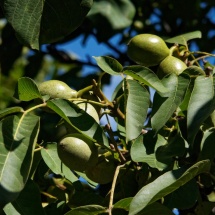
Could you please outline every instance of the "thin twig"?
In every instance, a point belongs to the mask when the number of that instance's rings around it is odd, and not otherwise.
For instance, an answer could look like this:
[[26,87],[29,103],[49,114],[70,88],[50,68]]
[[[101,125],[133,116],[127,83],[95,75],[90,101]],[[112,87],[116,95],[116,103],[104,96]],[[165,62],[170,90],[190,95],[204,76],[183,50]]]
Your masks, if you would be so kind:
[[97,82],[93,79],[92,82],[94,94],[98,96],[102,102],[103,100],[104,102],[105,103],[112,107],[112,108],[114,107],[112,103],[113,102],[110,102],[101,90],[100,87]]
[[121,163],[125,163],[126,161],[126,159],[121,152],[118,147],[116,142],[114,138],[113,132],[111,128],[110,124],[108,124],[104,127],[106,127],[106,130],[110,137],[110,139],[112,143],[113,144],[115,149],[119,155],[119,156]]
[[38,148],[34,149],[34,153],[35,152],[42,150],[44,147],[39,146]]
[[210,55],[206,55],[196,58],[189,63],[192,65],[194,65],[192,64],[202,59],[208,58],[209,57],[213,57]]
[[125,164],[117,166],[117,168],[116,168],[112,184],[110,194],[110,198],[108,210],[108,214],[111,215],[112,215],[112,211],[113,203],[114,194],[116,183],[120,168],[124,167],[126,165]]

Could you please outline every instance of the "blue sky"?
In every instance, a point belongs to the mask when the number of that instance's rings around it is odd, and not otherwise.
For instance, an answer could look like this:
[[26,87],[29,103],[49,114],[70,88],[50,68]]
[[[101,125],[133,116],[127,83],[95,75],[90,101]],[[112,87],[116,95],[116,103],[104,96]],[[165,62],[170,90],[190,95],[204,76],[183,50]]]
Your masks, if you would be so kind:
[[[87,61],[88,59],[86,58],[90,57],[92,61],[96,64],[96,62],[92,56],[100,56],[107,55],[107,53],[111,53],[111,54],[116,56],[117,58],[117,53],[115,53],[109,48],[105,45],[101,43],[99,44],[92,35],[85,44],[87,45],[83,47],[82,43],[83,39],[82,35],[71,42],[58,46],[59,49],[70,53],[76,55],[79,59],[83,61]],[[111,84],[103,87],[103,91],[107,98],[110,100],[113,92],[115,88],[119,83],[122,79],[121,76],[112,76],[111,79]],[[95,67],[85,66],[83,69],[83,73],[81,74],[85,75],[90,73],[95,72]],[[110,43],[114,46],[116,46],[119,39],[120,39],[120,35],[116,35],[115,37],[111,38]],[[112,117],[109,117],[110,122],[113,130],[116,130],[116,124]],[[126,51],[126,45],[119,46],[121,51]],[[107,122],[105,117],[104,116],[101,120],[101,124],[106,124]]]
[[[112,50],[111,50],[105,45],[101,43],[100,44],[96,41],[94,37],[89,37],[88,41],[86,42],[86,46],[82,47],[83,36],[81,36],[71,42],[58,46],[59,49],[74,54],[83,61],[88,61],[87,57],[108,55],[107,54],[107,53],[111,53],[111,54],[116,56],[117,58],[117,54]],[[110,99],[115,88],[121,80],[121,76],[112,76],[111,84],[107,86],[104,86],[103,91],[109,100]],[[207,16],[215,25],[215,8],[211,8]],[[89,67],[90,66],[85,66],[83,70],[83,75],[85,75],[95,71],[95,68]],[[111,38],[110,43],[114,46],[118,46],[116,42],[120,39],[120,35],[116,35],[115,37]],[[205,40],[207,36],[211,37],[215,35],[215,30],[211,30],[208,35],[203,35],[203,39]],[[193,42],[190,48],[193,51],[197,50],[197,46],[196,46],[195,42]],[[116,123],[114,123],[114,120],[110,118],[111,125],[114,130],[116,129]],[[156,16],[152,16],[150,21],[152,22],[150,23],[156,22],[158,21]],[[123,52],[127,51],[126,50],[126,45],[124,46],[117,47]],[[215,58],[206,58],[213,64],[215,64]],[[179,214],[178,213],[177,209],[173,211],[175,215]],[[106,123],[104,118],[101,123],[103,124]],[[92,62],[96,63],[94,59],[92,57]],[[157,30],[159,30],[159,26],[157,26]],[[204,5],[201,6],[204,7]],[[156,12],[159,13],[159,11]]]
[[[114,51],[104,44],[102,43],[98,43],[94,37],[90,36],[84,46],[82,44],[83,40],[83,36],[81,36],[70,42],[63,44],[59,45],[58,48],[76,56],[81,60],[84,61],[88,61],[88,58],[91,58],[92,62],[96,63],[92,56],[99,56],[108,55],[108,53],[111,53],[111,55],[115,55],[116,58],[118,53],[114,53]],[[115,88],[121,80],[121,76],[112,76],[111,79],[111,84],[106,86],[104,86],[103,91],[108,99],[111,99],[112,94]],[[127,48],[126,45],[118,46],[118,40],[120,39],[120,35],[115,35],[117,36],[112,37],[109,42],[115,47],[119,48],[121,52],[125,52]],[[215,9],[213,6],[207,15],[207,16],[211,21],[211,22],[215,24]],[[83,69],[83,73],[81,74],[85,75],[96,71],[94,67],[85,66]],[[207,36],[211,37],[215,35],[215,30],[213,30],[207,35],[202,35],[203,39],[205,40]],[[190,50],[195,51],[198,49],[194,41],[190,47]],[[158,16],[157,18],[154,14],[150,19],[151,24],[152,23],[157,22]],[[207,58],[207,60],[213,64],[215,64],[215,58]],[[156,12],[159,14],[159,11]],[[111,122],[113,123],[112,119]],[[204,5],[201,6],[204,7]],[[159,28],[159,26],[156,27]]]
[[[117,53],[115,53],[109,48],[105,45],[101,43],[99,44],[93,36],[89,37],[88,41],[86,42],[86,46],[82,47],[83,36],[81,36],[71,42],[58,46],[59,49],[64,50],[73,54],[77,55],[77,57],[83,61],[88,61],[87,57],[90,57],[92,61],[96,64],[96,62],[93,58],[92,56],[100,56],[107,55],[107,53],[111,53],[111,54],[116,56],[117,58]],[[112,76],[111,83],[111,85],[105,86],[103,90],[104,90],[105,95],[110,99],[113,91],[115,87],[121,81],[121,77],[117,76]],[[83,69],[83,75],[89,74],[90,73],[95,72],[95,68],[93,68],[89,66],[85,66]],[[120,39],[120,35],[116,35],[116,36],[112,38],[109,42],[115,46],[117,45],[117,41]],[[126,45],[119,46],[121,51],[126,51]]]

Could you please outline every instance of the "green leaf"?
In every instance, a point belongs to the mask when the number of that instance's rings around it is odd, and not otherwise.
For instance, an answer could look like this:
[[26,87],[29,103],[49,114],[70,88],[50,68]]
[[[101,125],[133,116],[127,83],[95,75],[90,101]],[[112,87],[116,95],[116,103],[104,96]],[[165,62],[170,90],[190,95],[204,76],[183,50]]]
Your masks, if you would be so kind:
[[39,49],[39,36],[40,32],[41,16],[43,10],[44,4],[44,2],[40,0],[36,2],[33,0],[30,1],[26,0],[5,0],[4,3],[4,8],[5,16],[14,29],[18,38],[24,45],[31,46],[31,48],[35,49]]
[[104,146],[109,147],[109,143],[107,138],[103,130],[99,124],[95,121],[93,117],[88,114],[83,110],[73,103],[66,100],[60,99],[54,99],[47,102],[47,106],[57,113],[59,115],[71,125],[73,126],[80,132],[84,135],[91,138],[99,144],[102,145],[106,145]]
[[127,94],[126,114],[126,137],[127,141],[133,140],[139,136],[142,130],[145,121],[147,116],[147,112],[149,107],[150,101],[150,96],[148,91],[142,86],[137,82],[134,80],[127,80],[127,90],[128,96]]
[[122,71],[123,68],[121,64],[115,59],[108,56],[94,57],[96,56],[92,57],[96,60],[98,66],[105,72],[111,75],[120,75]]
[[0,185],[0,201],[3,205],[15,200],[23,189],[28,178],[30,170],[33,157],[33,152],[37,139],[39,128],[39,117],[34,115],[26,114],[18,115],[10,116],[4,119],[0,123]]
[[156,159],[160,162],[168,164],[169,163],[173,162],[175,157],[182,157],[185,153],[186,149],[185,148],[185,141],[180,134],[176,134],[175,136],[171,137],[168,138],[166,143],[163,145],[158,147],[156,151]]
[[169,171],[160,176],[152,182],[143,187],[134,197],[130,205],[129,214],[130,215],[135,215],[147,206],[155,202],[165,196],[171,193],[186,183],[199,174],[203,173],[204,172],[208,172],[210,168],[210,161],[208,160],[204,160],[195,164],[189,168],[187,169],[184,167],[180,168],[176,170]]
[[81,206],[74,209],[73,209],[65,214],[66,215],[96,215],[104,213],[106,210],[107,209],[99,205],[88,205],[86,206]]
[[41,196],[40,191],[38,187],[33,181],[29,180],[26,184],[24,188],[16,200],[11,203],[7,204],[4,208],[4,212],[8,215],[30,215],[28,214],[35,215],[45,215],[45,213],[42,207],[41,200]]
[[88,182],[88,183],[93,189],[97,189],[96,188],[98,185],[98,183],[93,181],[87,177],[85,173],[77,171],[76,172],[77,174]]
[[154,202],[154,203],[147,206],[140,212],[139,211],[138,215],[159,215],[157,214],[162,215],[174,215],[174,214],[170,209],[163,205],[157,202]]
[[165,40],[165,42],[170,43],[177,43],[183,45],[187,45],[187,41],[191,40],[192,39],[201,38],[202,36],[201,32],[199,31],[193,31],[195,32],[191,32],[180,35],[169,39]]
[[42,97],[36,84],[33,80],[27,77],[23,77],[19,79],[15,90],[14,97],[22,101],[28,101],[32,100],[36,98],[42,98]]
[[133,198],[134,197],[129,197],[124,199],[123,199],[119,201],[114,204],[113,208],[118,208],[123,209],[127,211],[129,210],[129,207],[131,202]]
[[[131,158],[134,162],[141,162],[145,161],[146,158],[147,160],[147,156],[149,156],[146,152],[146,148],[143,143],[144,136],[142,135],[140,136],[136,139],[134,140],[130,150]],[[154,154],[153,159],[155,159],[155,155]],[[154,153],[154,150],[153,151]]]
[[123,69],[123,73],[130,76],[141,83],[142,84],[144,84],[150,87],[151,87],[157,91],[161,93],[167,93],[168,91],[167,87],[166,89],[165,87],[157,76],[153,71],[148,68],[143,66],[136,65],[134,66],[130,66],[126,67]]
[[205,131],[204,131],[201,143],[201,147],[200,158],[199,157],[200,160],[207,159],[211,159],[209,160],[213,161],[215,157],[215,146],[214,142],[215,138],[215,128],[211,128],[209,129]]
[[91,10],[88,15],[88,18],[94,22],[95,21],[102,21],[104,27],[104,22],[106,27],[111,26],[112,31],[113,30],[120,30],[122,29],[130,26],[133,20],[133,18],[135,14],[135,8],[133,4],[129,1],[123,0],[102,0],[98,1],[95,1]]
[[24,111],[22,107],[15,106],[13,107],[7,108],[0,110],[0,119],[8,115],[16,113],[23,112]]
[[168,98],[161,97],[158,93],[156,93],[153,100],[152,115],[151,121],[152,127],[157,133],[166,123],[170,118],[174,112],[182,102],[184,98],[190,81],[188,76],[177,76],[174,74],[169,75],[171,76],[165,77],[162,80],[163,85],[168,89]]
[[[138,215],[158,215],[156,214],[163,215],[173,215],[172,211],[168,210],[170,209],[161,204],[157,202],[154,202],[154,203],[147,206],[140,212],[139,211]],[[115,204],[113,208],[113,209],[117,208],[126,210],[127,212],[129,209],[129,207],[131,202],[133,198],[131,197],[120,200],[116,203]]]
[[175,208],[183,210],[192,208],[197,201],[200,194],[199,192],[199,188],[196,180],[194,179],[191,180],[182,186],[180,187],[168,196],[167,197],[165,200],[166,204],[165,205],[169,207],[167,208]]
[[184,97],[184,99],[180,105],[177,111],[178,111],[178,115],[180,115],[180,113],[183,117],[184,116],[187,114],[187,110],[189,102],[191,95],[194,85],[194,83],[195,79],[193,78],[191,78],[190,81],[189,86],[187,88],[186,93]]
[[123,80],[119,82],[119,83],[115,88],[113,93],[111,97],[111,101],[115,100],[117,97],[122,95],[123,93],[123,88],[122,87],[124,83],[124,78]]
[[188,106],[187,115],[187,120],[188,138],[188,142],[192,143],[201,125],[213,111],[214,107],[214,81],[212,77],[198,76],[195,80],[194,86],[190,99]]
[[166,139],[162,136],[158,134],[156,139],[154,133],[155,132],[149,131],[148,133],[144,135],[140,135],[137,139],[134,140],[132,146],[131,145],[131,150],[130,152],[132,160],[136,162],[143,162],[147,163],[150,167],[159,169],[160,170],[164,170],[167,166],[166,164],[159,162],[156,158],[155,152],[159,146],[162,146],[166,144]]
[[29,46],[34,49],[39,49],[40,44],[46,43],[50,43],[58,41],[68,35],[76,29],[82,22],[92,6],[93,0],[75,0],[77,1],[65,0],[61,1],[55,0],[50,1],[50,0],[45,1],[39,0],[4,0],[4,12],[7,19],[15,30],[18,38],[23,44]]
[[47,143],[46,147],[41,149],[41,153],[42,157],[46,164],[55,174],[59,174],[64,176],[69,180],[72,182],[74,182],[78,180],[78,179],[72,172],[69,168],[62,163],[58,155],[57,150],[57,143]]
[[191,77],[193,77],[201,75],[205,75],[205,72],[198,66],[190,66],[186,68],[183,72],[183,73],[187,74]]

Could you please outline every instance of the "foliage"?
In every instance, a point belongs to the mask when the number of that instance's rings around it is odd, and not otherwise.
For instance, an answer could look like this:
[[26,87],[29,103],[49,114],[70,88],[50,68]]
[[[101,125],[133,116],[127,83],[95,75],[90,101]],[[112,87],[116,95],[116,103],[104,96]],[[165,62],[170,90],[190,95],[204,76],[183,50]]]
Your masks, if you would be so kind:
[[[0,61],[1,65],[0,106],[0,215],[24,214],[85,215],[110,214],[134,215],[173,214],[173,209],[177,208],[180,214],[211,214],[214,209],[214,162],[215,154],[214,139],[215,89],[214,66],[204,59],[213,56],[211,44],[214,40],[214,36],[204,38],[210,32],[214,24],[208,17],[208,13],[215,6],[213,2],[187,1],[172,1],[118,0],[112,1],[101,0],[47,1],[39,1],[1,0],[0,23]],[[115,166],[115,173],[110,183],[99,184],[89,179],[85,173],[72,170],[62,163],[57,151],[57,143],[68,131],[68,127],[93,142],[100,154],[99,161],[108,161]],[[149,33],[162,36],[170,50],[170,54],[187,64],[187,68],[177,76],[174,72],[161,79],[157,76],[158,65],[150,67],[135,64],[121,48],[135,35],[141,33]],[[87,62],[58,49],[59,45],[76,39],[83,34],[83,45],[87,44],[88,39],[93,36],[99,42],[107,45],[113,53],[104,56],[93,56]],[[47,95],[42,95],[38,87],[40,83],[50,79],[61,80],[77,91],[77,98],[51,98]],[[76,104],[76,100],[87,102],[97,107],[100,120],[100,124],[88,113]],[[110,77],[121,76],[121,82],[115,87],[111,100],[103,93],[103,86],[110,83]],[[96,70],[93,74],[85,75],[81,72],[88,65]],[[113,46],[109,39],[116,35],[121,35],[117,46]],[[192,51],[193,43],[202,51]],[[90,92],[94,97],[84,97]],[[107,118],[106,125],[101,123]]]

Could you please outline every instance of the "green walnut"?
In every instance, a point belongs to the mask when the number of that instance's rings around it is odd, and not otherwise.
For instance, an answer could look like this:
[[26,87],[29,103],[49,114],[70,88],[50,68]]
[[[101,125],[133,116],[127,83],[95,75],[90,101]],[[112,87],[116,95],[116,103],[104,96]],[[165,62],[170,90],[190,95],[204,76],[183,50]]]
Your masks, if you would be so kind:
[[116,167],[115,163],[111,160],[103,159],[105,160],[103,160],[99,162],[94,166],[90,168],[86,169],[85,173],[88,178],[93,181],[100,184],[106,184],[112,181],[115,173]]
[[99,123],[99,116],[96,109],[95,109],[93,105],[87,102],[83,101],[73,101],[75,104],[79,106],[79,108],[81,108],[83,110],[95,119],[96,122]]
[[174,74],[179,75],[184,71],[187,67],[185,63],[179,59],[173,56],[168,56],[161,62],[158,68],[157,74],[159,78],[163,78],[166,75],[174,73]]
[[98,160],[98,150],[95,144],[90,140],[83,135],[78,133],[75,133],[67,135],[61,139],[57,145],[57,149],[58,155],[62,162],[63,163],[72,170],[79,171],[81,172],[91,167],[95,166]]
[[135,36],[129,41],[128,46],[127,55],[128,53],[129,58],[138,64],[149,67],[152,66],[158,65],[161,61],[169,55],[170,51],[163,39],[155,35],[151,34],[140,34]]
[[[97,102],[99,103],[101,101],[95,94],[94,95],[92,91],[88,91],[90,92],[83,94],[82,98],[85,99]],[[101,107],[97,105],[92,104],[93,106],[96,110],[99,115],[101,112]]]
[[[72,102],[79,106],[79,108],[80,108],[88,113],[89,115],[93,117],[95,121],[99,124],[99,116],[95,108],[94,107],[94,106],[87,102],[79,101],[74,101]],[[70,125],[69,123],[65,121],[63,124],[63,126],[64,126],[67,133],[68,134],[77,133],[77,130]]]
[[38,87],[41,94],[42,95],[49,95],[51,99],[52,98],[60,98],[64,99],[75,98],[77,97],[77,91],[76,91],[72,89],[65,83],[61,81],[57,80],[48,80],[50,81],[46,81],[40,84]]

